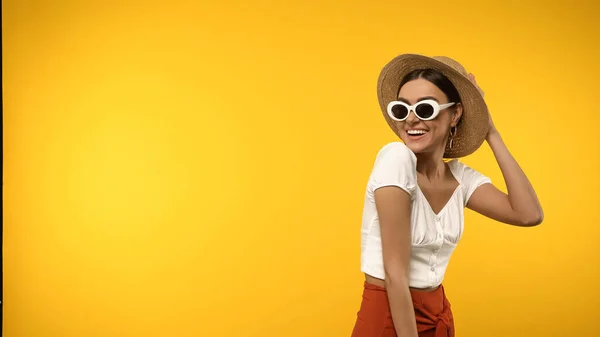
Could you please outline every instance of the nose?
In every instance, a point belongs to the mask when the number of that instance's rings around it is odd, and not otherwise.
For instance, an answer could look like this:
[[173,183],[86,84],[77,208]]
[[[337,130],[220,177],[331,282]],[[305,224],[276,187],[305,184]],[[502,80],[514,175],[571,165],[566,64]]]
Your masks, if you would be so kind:
[[416,116],[413,110],[410,110],[407,117],[406,121],[408,124],[413,125],[419,122],[420,120]]

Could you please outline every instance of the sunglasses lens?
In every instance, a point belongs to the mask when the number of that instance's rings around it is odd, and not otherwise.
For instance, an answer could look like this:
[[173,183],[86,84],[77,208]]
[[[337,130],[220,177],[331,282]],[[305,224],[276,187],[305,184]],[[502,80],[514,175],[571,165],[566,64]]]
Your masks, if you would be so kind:
[[434,111],[434,107],[431,104],[425,103],[421,104],[420,104],[416,107],[415,112],[419,117],[425,119],[429,118],[433,115]]
[[408,114],[408,109],[404,106],[399,104],[395,104],[391,109],[391,111],[394,117],[398,119],[402,119],[406,118]]

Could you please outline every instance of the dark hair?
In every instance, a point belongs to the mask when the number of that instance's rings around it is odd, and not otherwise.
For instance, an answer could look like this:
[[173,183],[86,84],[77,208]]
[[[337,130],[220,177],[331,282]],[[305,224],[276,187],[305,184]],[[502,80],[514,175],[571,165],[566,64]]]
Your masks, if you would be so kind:
[[420,78],[422,78],[432,83],[438,87],[441,91],[445,93],[450,102],[460,103],[461,101],[458,91],[449,79],[439,71],[432,69],[418,69],[412,71],[406,75],[404,77],[400,83],[399,90],[405,84],[410,81]]

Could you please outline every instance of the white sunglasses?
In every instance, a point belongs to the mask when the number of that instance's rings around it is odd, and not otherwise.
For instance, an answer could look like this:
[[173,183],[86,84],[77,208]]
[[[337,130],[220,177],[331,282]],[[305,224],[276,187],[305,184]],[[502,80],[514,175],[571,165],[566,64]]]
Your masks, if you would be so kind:
[[437,117],[440,111],[455,104],[454,102],[439,105],[435,100],[428,99],[419,102],[412,106],[400,101],[393,101],[388,104],[387,108],[387,112],[391,119],[398,121],[403,121],[407,119],[410,111],[414,111],[416,117],[425,121],[431,120]]

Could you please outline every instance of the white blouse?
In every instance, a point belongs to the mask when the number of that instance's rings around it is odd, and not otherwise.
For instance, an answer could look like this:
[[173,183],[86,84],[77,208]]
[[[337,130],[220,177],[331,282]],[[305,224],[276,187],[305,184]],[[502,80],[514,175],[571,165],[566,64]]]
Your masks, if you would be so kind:
[[463,234],[464,226],[464,208],[475,189],[485,183],[491,183],[490,179],[455,159],[448,162],[449,167],[459,185],[447,203],[439,213],[435,214],[417,183],[416,155],[401,142],[393,142],[384,146],[378,153],[367,185],[363,212],[361,236],[361,271],[376,278],[385,279],[379,221],[374,198],[374,190],[384,186],[397,186],[411,194],[412,203],[411,224],[411,250],[409,286],[419,288],[435,287],[441,284],[452,253]]

